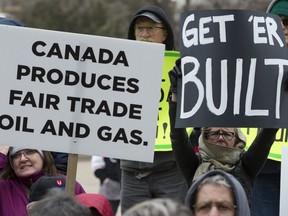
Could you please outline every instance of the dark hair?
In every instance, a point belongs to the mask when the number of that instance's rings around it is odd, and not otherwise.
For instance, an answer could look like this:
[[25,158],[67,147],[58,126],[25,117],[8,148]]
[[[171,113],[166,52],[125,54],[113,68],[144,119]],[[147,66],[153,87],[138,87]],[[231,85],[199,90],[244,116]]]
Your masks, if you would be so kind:
[[[43,162],[43,166],[42,170],[45,175],[57,175],[58,173],[54,163],[54,160],[50,152],[46,151],[43,151],[43,158],[42,156]],[[17,177],[16,173],[15,172],[10,163],[7,163],[7,164],[3,170],[1,174],[1,179],[16,179]],[[39,152],[36,153],[40,154]],[[9,157],[9,155],[6,156]]]

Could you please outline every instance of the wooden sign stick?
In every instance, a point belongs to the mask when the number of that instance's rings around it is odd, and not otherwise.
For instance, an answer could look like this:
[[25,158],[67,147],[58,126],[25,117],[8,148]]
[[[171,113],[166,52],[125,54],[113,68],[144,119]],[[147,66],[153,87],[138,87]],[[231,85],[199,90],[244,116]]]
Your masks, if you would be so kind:
[[74,196],[76,178],[77,168],[78,158],[78,154],[69,154],[68,157],[68,162],[67,175],[65,191],[71,195],[72,196]]

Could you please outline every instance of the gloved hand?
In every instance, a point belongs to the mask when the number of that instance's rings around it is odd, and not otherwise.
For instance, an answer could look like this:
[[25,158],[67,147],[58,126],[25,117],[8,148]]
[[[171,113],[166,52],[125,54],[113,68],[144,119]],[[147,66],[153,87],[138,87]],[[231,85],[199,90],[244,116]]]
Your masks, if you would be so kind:
[[181,58],[178,58],[175,63],[175,66],[169,71],[170,87],[170,93],[177,93],[177,82],[179,78],[181,78],[182,75],[181,70]]

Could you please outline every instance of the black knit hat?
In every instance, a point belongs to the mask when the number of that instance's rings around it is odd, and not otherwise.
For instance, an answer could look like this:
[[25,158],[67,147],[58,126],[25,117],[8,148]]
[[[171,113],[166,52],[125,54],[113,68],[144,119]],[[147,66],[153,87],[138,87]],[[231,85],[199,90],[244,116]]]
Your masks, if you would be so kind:
[[65,177],[59,176],[42,176],[34,183],[32,185],[30,189],[29,202],[39,201],[40,200],[45,197],[45,196],[49,190],[50,189],[54,188],[62,190],[65,190],[66,182],[66,181]]

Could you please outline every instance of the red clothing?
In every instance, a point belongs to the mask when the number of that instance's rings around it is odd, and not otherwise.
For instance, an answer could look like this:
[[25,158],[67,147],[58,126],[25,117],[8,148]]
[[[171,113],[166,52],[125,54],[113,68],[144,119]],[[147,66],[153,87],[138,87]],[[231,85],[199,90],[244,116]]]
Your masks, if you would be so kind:
[[87,194],[83,194],[77,195],[75,196],[76,200],[83,205],[89,208],[96,208],[99,213],[103,216],[114,216],[114,214],[111,205],[109,201],[104,195],[98,194],[93,194],[85,193]]

